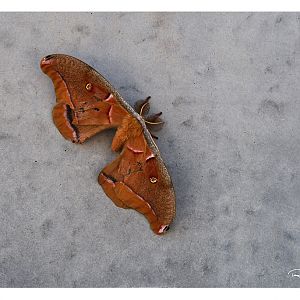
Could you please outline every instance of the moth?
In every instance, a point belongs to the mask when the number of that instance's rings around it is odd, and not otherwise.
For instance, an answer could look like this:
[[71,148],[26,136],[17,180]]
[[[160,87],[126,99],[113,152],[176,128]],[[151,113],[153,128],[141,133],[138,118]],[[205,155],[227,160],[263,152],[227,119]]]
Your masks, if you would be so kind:
[[148,126],[154,127],[163,124],[159,117],[161,113],[148,116],[148,112],[150,107],[149,98],[136,104],[136,111],[129,105],[104,77],[90,66],[76,58],[62,54],[53,54],[43,58],[40,63],[41,69],[53,81],[56,97],[56,104],[53,109],[52,114],[54,124],[65,139],[80,144],[100,132],[110,128],[116,128],[116,132],[112,142],[111,149],[120,153],[116,159],[103,168],[98,177],[98,181],[106,194],[116,206],[126,209],[134,209],[146,217],[154,233],[161,234],[167,231],[175,215],[175,194],[171,179],[152,135],[148,130]]

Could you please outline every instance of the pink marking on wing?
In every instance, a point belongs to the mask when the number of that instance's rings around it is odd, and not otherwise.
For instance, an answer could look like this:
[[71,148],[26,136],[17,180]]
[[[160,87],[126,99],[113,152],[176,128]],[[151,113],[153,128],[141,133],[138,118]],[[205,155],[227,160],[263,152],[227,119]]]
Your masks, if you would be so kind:
[[161,226],[158,232],[159,233],[161,234],[162,233],[166,230],[166,227],[168,230],[169,226],[167,225],[161,225]]
[[127,145],[127,148],[135,153],[142,153],[145,151],[135,149],[133,148],[129,145]]
[[108,118],[110,125],[112,122],[112,112],[113,106],[111,105],[108,112]]
[[105,180],[111,184],[115,187],[115,183],[109,178],[104,175],[105,176]]
[[114,96],[115,95],[111,94],[105,99],[103,100],[106,102],[111,102],[109,101],[114,100]]
[[152,153],[150,154],[146,157],[146,161],[147,161],[152,158],[155,158],[155,155]]

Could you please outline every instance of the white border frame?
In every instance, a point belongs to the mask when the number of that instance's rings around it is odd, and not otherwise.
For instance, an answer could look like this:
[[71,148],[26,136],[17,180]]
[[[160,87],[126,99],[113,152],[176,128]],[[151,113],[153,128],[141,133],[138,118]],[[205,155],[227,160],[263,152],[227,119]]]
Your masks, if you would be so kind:
[[11,0],[7,1],[1,1],[0,6],[0,11],[69,11],[73,12],[80,11],[149,11],[198,11],[227,12],[250,11],[300,11],[300,0],[286,0],[282,1],[266,0],[251,0],[247,1],[239,0],[183,0],[179,1],[171,0],[148,0],[144,1],[138,0],[111,0],[105,1],[93,0],[87,1],[65,0],[50,0],[46,1],[34,0],[28,0],[24,1],[20,0]]

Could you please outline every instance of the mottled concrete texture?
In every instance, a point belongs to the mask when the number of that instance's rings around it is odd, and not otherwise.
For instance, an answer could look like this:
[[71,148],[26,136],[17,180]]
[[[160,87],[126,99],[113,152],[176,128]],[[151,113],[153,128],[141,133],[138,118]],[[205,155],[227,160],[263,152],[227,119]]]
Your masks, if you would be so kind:
[[[0,18],[0,52],[1,58],[0,77],[1,109],[0,148],[1,157],[0,188],[0,286],[5,287],[300,287],[300,279],[287,274],[291,269],[300,268],[300,26],[300,14],[292,13],[21,13],[1,13]],[[143,216],[135,212],[116,208],[103,192],[97,181],[98,172],[116,156],[109,150],[114,131],[101,133],[83,145],[76,145],[64,140],[52,123],[51,112],[55,99],[52,83],[39,69],[39,59],[50,53],[66,53],[84,60],[103,74],[132,105],[135,100],[151,95],[153,112],[163,110],[166,125],[159,135],[158,144],[173,179],[177,195],[177,216],[170,231],[164,237],[154,236]]]

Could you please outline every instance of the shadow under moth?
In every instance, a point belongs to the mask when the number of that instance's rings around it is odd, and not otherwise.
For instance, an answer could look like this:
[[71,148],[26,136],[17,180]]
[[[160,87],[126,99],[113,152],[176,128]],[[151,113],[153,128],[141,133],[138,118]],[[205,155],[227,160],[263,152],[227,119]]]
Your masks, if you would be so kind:
[[98,177],[98,181],[106,194],[118,207],[134,209],[146,217],[152,230],[158,235],[166,232],[175,215],[175,195],[171,179],[161,157],[158,149],[148,128],[158,126],[163,123],[159,118],[161,114],[148,115],[149,109],[149,96],[146,100],[137,102],[135,106],[136,111],[131,107],[102,75],[85,63],[71,56],[60,54],[53,54],[45,57],[41,60],[40,65],[43,72],[50,77],[54,85],[56,97],[56,104],[52,110],[53,122],[64,138],[75,143],[82,143],[99,132],[111,128],[116,128],[116,132],[111,145],[112,150],[121,153],[115,160],[103,168]]

